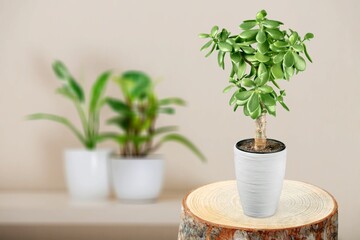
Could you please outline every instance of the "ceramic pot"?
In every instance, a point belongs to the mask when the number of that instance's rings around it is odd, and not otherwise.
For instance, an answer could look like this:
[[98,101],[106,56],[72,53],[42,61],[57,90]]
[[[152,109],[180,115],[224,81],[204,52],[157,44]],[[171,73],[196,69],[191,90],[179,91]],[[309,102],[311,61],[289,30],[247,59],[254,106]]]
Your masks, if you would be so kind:
[[123,158],[118,156],[114,156],[111,158],[112,180],[115,193],[118,199],[123,201],[140,202],[144,202],[153,201],[157,199],[161,191],[163,183],[164,167],[164,161],[158,156],[151,156],[144,158]]
[[67,187],[70,195],[73,199],[86,200],[104,200],[109,196],[110,190],[109,167],[109,157],[111,153],[111,150],[107,149],[90,150],[82,149],[70,149],[65,151],[64,158],[65,171]]
[[251,217],[256,217],[260,218],[267,217],[274,215],[277,209],[282,189],[286,165],[286,148],[284,144],[276,140],[268,139],[279,143],[283,146],[279,151],[268,153],[247,152],[238,148],[245,141],[250,140],[248,139],[237,142],[234,147],[234,155],[237,186],[242,207],[245,214]]

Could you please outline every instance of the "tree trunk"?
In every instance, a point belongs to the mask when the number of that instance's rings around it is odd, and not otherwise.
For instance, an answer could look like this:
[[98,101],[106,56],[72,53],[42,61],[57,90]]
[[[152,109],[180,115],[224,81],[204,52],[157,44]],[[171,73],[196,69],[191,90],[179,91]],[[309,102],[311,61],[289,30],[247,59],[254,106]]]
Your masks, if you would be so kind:
[[184,198],[181,219],[178,236],[178,240],[291,240],[338,240],[338,210],[336,201],[329,193],[317,187],[306,183],[295,181],[285,181],[282,194],[277,212],[273,216],[266,218],[255,218],[249,217],[243,214],[243,210],[241,206],[235,181],[226,181],[210,184],[196,189]]
[[263,150],[266,146],[266,113],[262,113],[259,118],[258,117],[255,121],[256,127],[255,139],[254,148],[256,150]]

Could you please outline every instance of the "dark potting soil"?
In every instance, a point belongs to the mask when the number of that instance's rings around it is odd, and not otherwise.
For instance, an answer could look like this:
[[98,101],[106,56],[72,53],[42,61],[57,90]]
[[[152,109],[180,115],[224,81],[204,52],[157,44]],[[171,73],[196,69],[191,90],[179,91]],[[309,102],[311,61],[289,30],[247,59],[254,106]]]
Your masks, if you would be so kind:
[[244,139],[246,140],[239,141],[236,145],[236,147],[240,150],[247,152],[256,153],[272,153],[279,152],[285,149],[285,144],[279,141],[272,139],[267,139],[267,144],[265,148],[266,149],[259,150],[255,150],[254,147],[254,139]]

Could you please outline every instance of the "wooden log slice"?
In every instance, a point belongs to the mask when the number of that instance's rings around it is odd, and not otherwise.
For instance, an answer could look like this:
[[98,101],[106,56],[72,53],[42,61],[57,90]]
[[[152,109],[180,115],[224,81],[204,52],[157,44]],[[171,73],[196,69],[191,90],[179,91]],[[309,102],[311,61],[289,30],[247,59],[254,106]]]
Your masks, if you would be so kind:
[[178,237],[178,240],[258,240],[332,240],[338,239],[338,210],[336,201],[329,193],[315,186],[303,182],[286,180],[285,179],[278,209],[275,215],[267,218],[254,218],[244,215],[240,202],[236,185],[236,181],[227,181],[210,184],[199,188],[190,193],[183,199],[181,220]]

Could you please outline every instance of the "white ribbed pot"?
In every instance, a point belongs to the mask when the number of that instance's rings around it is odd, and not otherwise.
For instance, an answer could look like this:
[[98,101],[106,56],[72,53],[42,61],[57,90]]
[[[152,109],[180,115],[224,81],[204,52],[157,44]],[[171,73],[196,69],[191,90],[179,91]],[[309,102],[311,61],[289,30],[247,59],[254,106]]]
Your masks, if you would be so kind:
[[270,153],[265,153],[247,152],[238,148],[244,141],[250,140],[248,139],[237,142],[234,147],[234,155],[237,184],[241,204],[244,212],[247,216],[261,218],[268,217],[274,215],[277,209],[282,189],[286,165],[286,148],[284,144],[276,140],[269,139],[280,143],[284,146],[279,151]]
[[112,180],[114,189],[116,196],[119,200],[133,202],[148,202],[155,201],[158,197],[161,191],[163,184],[164,166],[164,162],[160,156],[151,156],[144,158],[125,158],[118,156],[114,156],[111,158]]
[[111,153],[111,150],[107,149],[90,150],[82,149],[71,149],[65,150],[64,157],[65,172],[66,178],[67,188],[71,197],[77,200],[94,200],[94,201],[106,199],[109,195],[110,191],[109,164],[109,157]]

